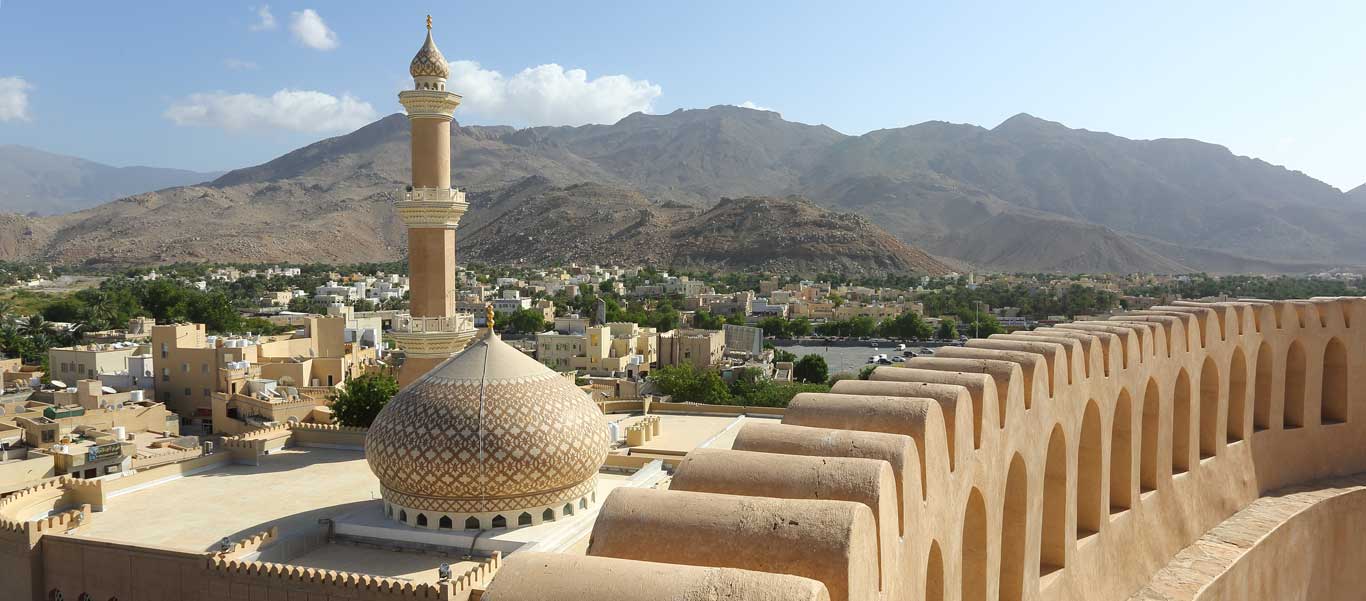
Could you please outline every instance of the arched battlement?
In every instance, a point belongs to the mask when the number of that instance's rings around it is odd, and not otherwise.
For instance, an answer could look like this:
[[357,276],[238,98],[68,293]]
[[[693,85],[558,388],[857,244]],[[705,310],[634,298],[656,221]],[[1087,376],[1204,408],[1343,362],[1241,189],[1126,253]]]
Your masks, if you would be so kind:
[[[678,468],[678,491],[617,490],[607,498],[588,553],[596,557],[766,572],[824,582],[832,599],[1053,600],[1128,599],[1197,538],[1271,490],[1366,470],[1366,335],[1350,325],[1366,319],[1366,299],[1320,298],[1304,301],[1181,302],[1116,317],[982,339],[874,371],[869,381],[842,381],[829,393],[805,393],[794,399],[781,424],[745,424],[730,451],[698,451]],[[901,535],[894,549],[885,545],[891,505],[897,507]],[[867,521],[828,504],[817,511],[812,503],[847,503],[865,507]],[[497,578],[543,577],[510,564]],[[876,578],[860,571],[859,562],[877,563]],[[623,571],[590,590],[609,591]],[[807,563],[818,554],[824,563],[819,574]],[[781,550],[810,544],[798,558]],[[873,477],[872,462],[887,466]],[[810,519],[827,520],[812,531]],[[531,598],[499,595],[497,601]]]

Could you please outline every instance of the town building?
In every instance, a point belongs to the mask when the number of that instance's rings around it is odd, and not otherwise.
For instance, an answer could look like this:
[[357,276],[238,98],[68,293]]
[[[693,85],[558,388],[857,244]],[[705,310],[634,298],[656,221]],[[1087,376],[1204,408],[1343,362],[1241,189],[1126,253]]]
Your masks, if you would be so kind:
[[691,365],[700,369],[712,368],[723,363],[725,352],[725,336],[722,330],[678,329],[659,334],[658,363],[660,367],[684,365]]

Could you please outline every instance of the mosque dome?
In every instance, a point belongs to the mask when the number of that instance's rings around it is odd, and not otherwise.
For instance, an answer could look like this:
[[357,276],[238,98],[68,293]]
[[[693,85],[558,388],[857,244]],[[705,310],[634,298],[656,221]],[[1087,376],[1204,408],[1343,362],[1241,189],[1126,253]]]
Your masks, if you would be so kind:
[[425,42],[410,63],[410,73],[414,78],[423,77],[435,77],[444,79],[449,77],[450,71],[449,64],[437,47],[433,39],[429,25]]
[[590,397],[569,380],[490,334],[441,364],[399,392],[378,415],[367,433],[365,447],[367,462],[380,481],[387,514],[406,523],[436,528],[439,523],[461,528],[478,521],[480,528],[525,525],[528,515],[540,524],[543,515],[558,517],[595,500],[596,476],[608,453],[609,441],[605,419]]

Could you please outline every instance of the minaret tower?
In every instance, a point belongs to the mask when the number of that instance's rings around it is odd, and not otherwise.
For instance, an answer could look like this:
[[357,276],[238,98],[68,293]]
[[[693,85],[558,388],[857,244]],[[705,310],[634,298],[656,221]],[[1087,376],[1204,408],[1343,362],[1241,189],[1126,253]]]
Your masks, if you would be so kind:
[[396,320],[390,335],[404,350],[405,360],[399,374],[399,385],[406,385],[465,347],[474,336],[472,315],[456,313],[457,288],[455,247],[457,223],[468,208],[463,191],[450,187],[451,121],[462,96],[446,90],[449,65],[434,43],[431,32],[431,19],[428,15],[426,40],[409,65],[415,88],[399,92],[399,101],[405,107],[411,126],[411,181],[396,208],[407,227],[410,292],[410,315]]

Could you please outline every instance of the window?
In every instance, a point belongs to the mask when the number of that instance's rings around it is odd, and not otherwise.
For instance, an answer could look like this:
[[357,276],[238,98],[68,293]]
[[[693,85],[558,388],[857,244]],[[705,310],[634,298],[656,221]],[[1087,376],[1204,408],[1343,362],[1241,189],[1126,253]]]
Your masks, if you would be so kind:
[[193,395],[192,394],[192,389],[188,387],[187,386],[184,390],[184,396],[188,397]]
[[161,358],[166,359],[168,356],[168,343],[161,343]]
[[164,382],[170,382],[170,373],[169,368],[163,367],[161,380]]
[[201,373],[204,374],[208,374],[209,372],[209,367],[207,363],[203,363],[202,365],[201,363]]
[[77,373],[80,374],[85,374],[86,372],[86,368],[84,364],[78,364]]
[[203,389],[203,396],[206,397],[210,397],[211,395],[211,389],[206,387],[204,388]]
[[187,363],[182,363],[182,373],[188,373],[189,371],[189,364]]

